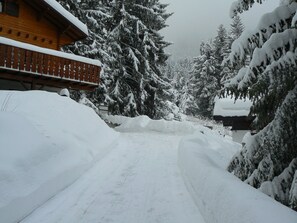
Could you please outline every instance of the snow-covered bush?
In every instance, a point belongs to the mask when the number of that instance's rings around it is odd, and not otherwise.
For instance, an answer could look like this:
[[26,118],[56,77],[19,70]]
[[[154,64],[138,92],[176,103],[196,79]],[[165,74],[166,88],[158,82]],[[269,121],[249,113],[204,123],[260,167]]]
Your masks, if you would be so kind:
[[60,96],[63,96],[70,97],[70,93],[68,89],[66,88],[62,89],[61,89],[59,93]]

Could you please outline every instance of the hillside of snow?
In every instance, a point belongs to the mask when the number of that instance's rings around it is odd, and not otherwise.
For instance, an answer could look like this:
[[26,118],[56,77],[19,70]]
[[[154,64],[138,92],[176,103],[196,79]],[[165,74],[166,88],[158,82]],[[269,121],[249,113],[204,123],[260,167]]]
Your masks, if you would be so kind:
[[118,134],[112,130],[96,115],[94,111],[87,107],[79,104],[69,98],[60,96],[58,94],[39,91],[18,92],[10,91],[0,91],[0,204],[0,222],[7,223],[12,222],[16,222],[24,217],[53,196],[71,184],[83,174],[86,170],[92,166],[94,162],[104,156],[111,148],[111,143],[115,142]]

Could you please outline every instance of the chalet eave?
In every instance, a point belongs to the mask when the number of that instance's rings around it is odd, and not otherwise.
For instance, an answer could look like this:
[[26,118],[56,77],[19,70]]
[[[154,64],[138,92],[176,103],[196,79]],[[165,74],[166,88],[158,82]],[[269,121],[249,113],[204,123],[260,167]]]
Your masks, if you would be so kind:
[[35,9],[39,18],[43,17],[45,18],[52,23],[63,33],[67,35],[76,41],[86,38],[88,35],[87,30],[85,31],[80,28],[75,24],[70,21],[70,20],[66,18],[60,13],[48,4],[46,1],[42,0],[24,0],[25,2]]

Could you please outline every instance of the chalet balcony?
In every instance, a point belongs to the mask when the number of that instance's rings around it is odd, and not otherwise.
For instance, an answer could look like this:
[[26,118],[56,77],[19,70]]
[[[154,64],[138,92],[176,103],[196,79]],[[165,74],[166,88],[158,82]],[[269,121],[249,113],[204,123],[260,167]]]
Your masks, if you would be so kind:
[[54,87],[67,87],[72,89],[91,90],[99,86],[101,65],[99,61],[62,52],[39,47],[0,37],[0,79],[14,80],[22,82]]

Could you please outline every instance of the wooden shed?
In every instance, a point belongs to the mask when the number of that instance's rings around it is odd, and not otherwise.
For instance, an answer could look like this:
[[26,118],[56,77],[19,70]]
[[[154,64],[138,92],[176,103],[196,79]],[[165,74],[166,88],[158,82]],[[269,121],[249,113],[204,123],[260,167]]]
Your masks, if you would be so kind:
[[252,102],[248,100],[243,100],[237,99],[236,101],[230,97],[220,98],[215,99],[215,104],[213,116],[214,120],[218,121],[222,121],[224,126],[230,126],[232,131],[232,137],[234,141],[241,143],[243,138],[245,134],[251,130],[251,125],[255,117],[250,115],[249,116],[251,105],[252,107]]
[[92,90],[99,85],[101,65],[99,61],[66,53],[60,51],[61,47],[71,44],[88,36],[88,30],[86,26],[54,0],[0,0],[0,79],[18,81],[22,83],[30,83],[33,89],[36,85],[43,86],[54,86],[52,87]]

